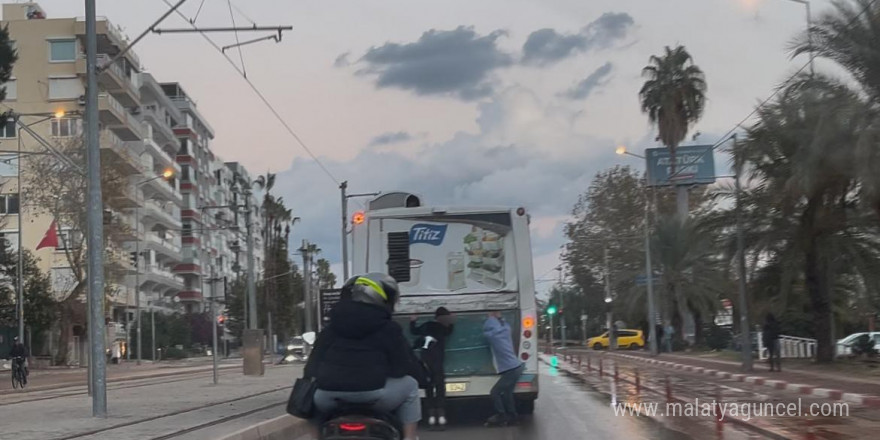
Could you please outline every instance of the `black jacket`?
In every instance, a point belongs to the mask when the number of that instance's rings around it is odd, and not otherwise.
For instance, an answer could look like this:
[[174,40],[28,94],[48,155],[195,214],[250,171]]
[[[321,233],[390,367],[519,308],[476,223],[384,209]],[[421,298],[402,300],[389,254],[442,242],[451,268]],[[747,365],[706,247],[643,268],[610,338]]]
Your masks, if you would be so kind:
[[411,373],[413,369],[413,354],[399,324],[392,321],[390,312],[378,306],[344,300],[338,303],[330,313],[330,323],[319,335],[304,371],[304,376],[317,378],[318,389],[330,391],[369,391],[383,388],[387,378],[399,378]]
[[417,326],[414,320],[410,322],[410,333],[416,336],[430,336],[438,341],[431,345],[427,352],[434,356],[439,357],[442,361],[446,346],[446,340],[453,330],[453,325],[446,326],[436,321],[432,320]]
[[26,352],[25,348],[23,344],[19,343],[20,344],[14,344],[11,349],[9,354],[9,358],[11,359],[15,357],[26,357]]

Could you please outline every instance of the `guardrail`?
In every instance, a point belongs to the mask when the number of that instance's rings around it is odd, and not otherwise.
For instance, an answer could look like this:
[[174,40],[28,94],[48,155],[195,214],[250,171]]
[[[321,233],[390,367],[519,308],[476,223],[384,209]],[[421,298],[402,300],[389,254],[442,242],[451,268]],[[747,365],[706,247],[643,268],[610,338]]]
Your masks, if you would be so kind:
[[[812,358],[816,356],[816,351],[817,343],[815,339],[790,336],[786,335],[780,335],[779,341],[780,347],[780,356],[783,358]],[[757,338],[758,344],[758,354],[760,360],[768,359],[769,355],[768,349],[763,343],[762,332],[758,332]]]

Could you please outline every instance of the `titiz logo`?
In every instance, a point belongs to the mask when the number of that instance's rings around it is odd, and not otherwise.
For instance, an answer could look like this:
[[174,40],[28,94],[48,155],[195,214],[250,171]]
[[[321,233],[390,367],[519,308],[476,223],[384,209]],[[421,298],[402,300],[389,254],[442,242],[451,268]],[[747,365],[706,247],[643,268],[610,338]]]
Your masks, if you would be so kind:
[[410,244],[423,243],[436,246],[441,245],[444,239],[447,228],[448,225],[417,224],[412,226],[410,233]]

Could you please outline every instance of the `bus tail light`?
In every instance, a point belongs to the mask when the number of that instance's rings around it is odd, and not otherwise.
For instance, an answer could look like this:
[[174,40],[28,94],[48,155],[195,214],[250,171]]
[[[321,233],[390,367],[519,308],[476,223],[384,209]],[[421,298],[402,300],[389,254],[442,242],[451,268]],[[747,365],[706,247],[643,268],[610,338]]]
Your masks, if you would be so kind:
[[523,318],[522,323],[524,329],[526,330],[530,330],[534,327],[535,323],[535,318],[531,316],[527,316]]
[[527,361],[529,358],[529,354],[527,352],[523,352],[521,355],[521,357],[523,361]]

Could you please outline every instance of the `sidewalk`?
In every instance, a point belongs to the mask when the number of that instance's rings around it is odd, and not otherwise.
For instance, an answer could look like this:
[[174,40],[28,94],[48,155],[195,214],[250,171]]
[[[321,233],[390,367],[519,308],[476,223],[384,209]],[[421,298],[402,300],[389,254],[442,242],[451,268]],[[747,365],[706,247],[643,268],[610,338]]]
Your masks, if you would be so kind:
[[76,438],[130,440],[160,437],[218,422],[244,414],[253,414],[281,406],[286,400],[295,377],[301,375],[302,365],[267,366],[264,377],[247,377],[236,371],[223,371],[217,385],[213,385],[209,376],[139,387],[135,393],[128,389],[109,389],[107,395],[108,416],[104,418],[91,417],[91,400],[87,395],[63,396],[49,400],[26,401],[3,407],[3,431],[15,433],[16,440],[55,440]]
[[790,391],[800,394],[823,397],[880,408],[880,382],[869,378],[860,378],[841,373],[822,371],[805,371],[801,369],[787,367],[783,359],[783,372],[770,372],[765,363],[755,360],[753,372],[744,375],[740,370],[740,363],[721,359],[711,359],[696,355],[663,353],[656,358],[651,357],[649,353],[640,351],[625,352],[609,353],[609,355],[636,357],[642,361],[666,366],[687,371],[693,371],[711,376],[728,377],[738,380]]

